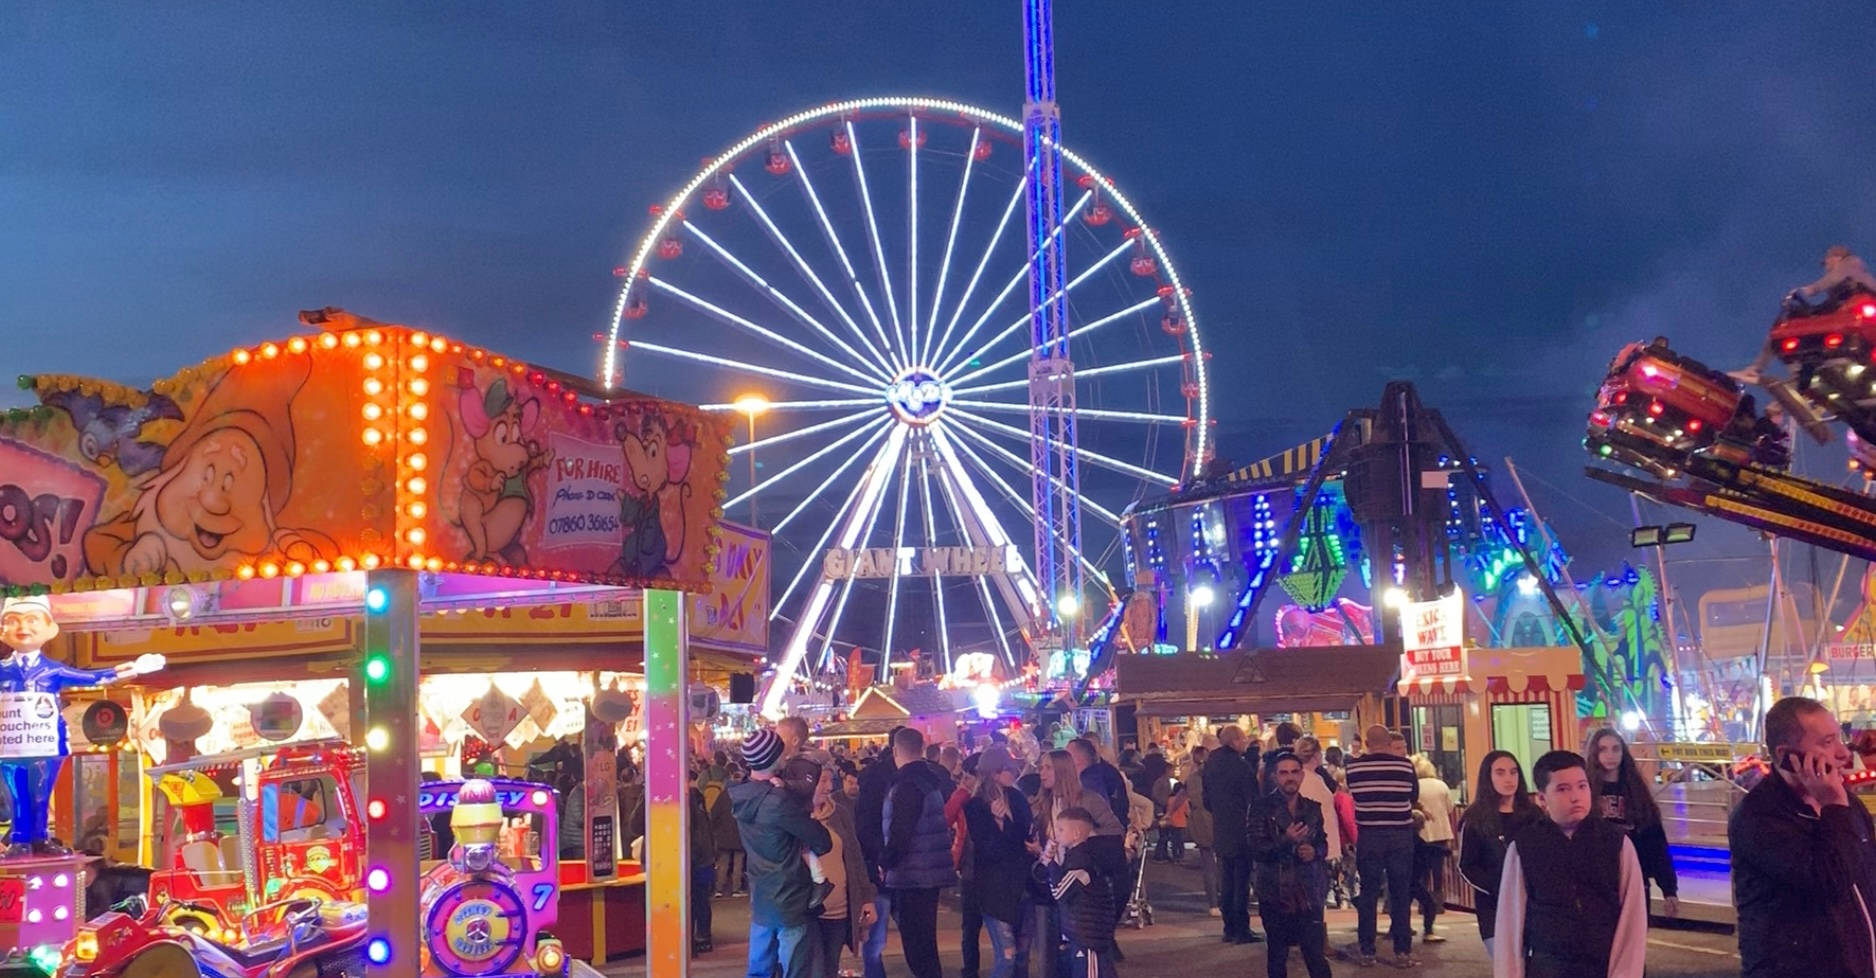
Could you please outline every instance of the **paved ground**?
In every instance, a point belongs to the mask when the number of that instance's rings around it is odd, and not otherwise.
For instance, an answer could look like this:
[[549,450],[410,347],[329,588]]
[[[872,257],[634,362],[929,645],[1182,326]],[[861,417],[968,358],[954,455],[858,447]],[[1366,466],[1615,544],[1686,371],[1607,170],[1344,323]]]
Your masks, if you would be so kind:
[[[1128,960],[1118,970],[1126,978],[1190,978],[1195,975],[1256,976],[1265,974],[1266,958],[1263,946],[1238,947],[1219,944],[1219,922],[1205,914],[1198,872],[1190,868],[1155,865],[1149,869],[1149,893],[1156,910],[1155,926],[1123,932],[1119,940]],[[1736,976],[1740,967],[1732,935],[1682,930],[1657,930],[1651,934],[1647,961],[1650,978]],[[1492,973],[1470,914],[1452,913],[1441,918],[1441,930],[1450,940],[1415,950],[1424,963],[1420,973],[1458,978],[1485,978]],[[744,974],[747,925],[746,900],[715,900],[715,951],[692,960],[691,974],[700,978],[728,978]],[[954,903],[941,909],[940,930],[947,977],[959,974],[958,922]],[[1352,910],[1328,912],[1331,946],[1349,943],[1354,940],[1355,916]],[[616,978],[645,976],[644,961],[629,959],[610,963],[603,972]],[[1398,973],[1387,967],[1361,969],[1340,961],[1332,963],[1337,974],[1382,977]],[[888,942],[887,969],[894,978],[908,976],[894,935]],[[1300,957],[1291,957],[1290,975],[1305,976]],[[986,962],[989,955],[987,938],[982,947]],[[858,963],[849,959],[847,966],[858,971]]]

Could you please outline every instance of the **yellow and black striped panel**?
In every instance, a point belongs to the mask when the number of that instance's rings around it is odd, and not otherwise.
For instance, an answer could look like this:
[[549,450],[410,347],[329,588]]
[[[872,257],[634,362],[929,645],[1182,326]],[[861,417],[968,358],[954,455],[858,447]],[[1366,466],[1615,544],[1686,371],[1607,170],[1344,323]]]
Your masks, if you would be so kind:
[[1330,441],[1331,435],[1325,435],[1240,468],[1227,475],[1226,481],[1230,483],[1261,482],[1295,476],[1302,476],[1314,469]]

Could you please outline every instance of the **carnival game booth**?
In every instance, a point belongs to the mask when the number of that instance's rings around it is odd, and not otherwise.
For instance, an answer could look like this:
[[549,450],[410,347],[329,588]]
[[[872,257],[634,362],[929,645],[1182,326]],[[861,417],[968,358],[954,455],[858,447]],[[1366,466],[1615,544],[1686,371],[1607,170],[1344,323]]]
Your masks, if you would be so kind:
[[[418,925],[428,901],[418,876],[426,825],[420,816],[419,751],[426,737],[420,675],[432,663],[420,650],[426,611],[636,601],[643,658],[633,663],[613,637],[594,644],[586,671],[641,669],[650,849],[683,853],[687,705],[686,593],[710,591],[729,432],[699,410],[642,396],[594,391],[571,378],[432,334],[327,311],[301,316],[314,331],[232,351],[139,390],[67,375],[21,377],[41,405],[8,413],[0,424],[0,582],[8,596],[46,595],[47,619],[70,612],[91,640],[43,645],[48,661],[62,655],[111,670],[90,674],[93,683],[136,672],[151,698],[178,697],[153,717],[165,742],[202,725],[162,730],[160,716],[195,704],[193,691],[250,682],[333,683],[315,702],[310,737],[330,729],[362,750],[367,959],[379,974],[456,973]],[[184,611],[211,654],[170,664],[149,654],[158,629],[108,629],[111,603],[141,615],[153,604]],[[644,885],[654,957],[679,960],[688,928],[681,858],[663,861],[673,875]],[[13,691],[0,682],[32,743],[64,746],[56,692]],[[203,592],[228,582],[280,583],[282,597],[266,608],[214,606]],[[0,889],[31,887],[31,866],[0,860]],[[599,853],[616,851],[618,825],[588,820]],[[14,798],[15,807],[44,812],[50,790]],[[16,950],[42,952],[53,937],[20,935]],[[55,766],[59,758],[13,753],[5,763]],[[286,723],[263,709],[250,723]]]

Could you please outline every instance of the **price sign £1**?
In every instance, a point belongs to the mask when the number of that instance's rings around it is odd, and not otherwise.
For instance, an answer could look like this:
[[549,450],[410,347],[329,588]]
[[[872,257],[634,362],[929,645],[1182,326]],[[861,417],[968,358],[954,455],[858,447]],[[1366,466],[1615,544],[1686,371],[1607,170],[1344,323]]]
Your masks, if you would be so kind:
[[491,683],[486,693],[466,708],[462,717],[483,740],[492,745],[501,745],[527,715],[523,705]]

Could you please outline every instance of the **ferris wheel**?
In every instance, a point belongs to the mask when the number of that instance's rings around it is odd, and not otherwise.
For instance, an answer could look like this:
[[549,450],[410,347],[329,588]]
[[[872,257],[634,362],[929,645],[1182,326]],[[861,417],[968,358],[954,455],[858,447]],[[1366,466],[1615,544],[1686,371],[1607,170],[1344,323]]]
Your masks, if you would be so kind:
[[749,436],[731,449],[737,477],[724,508],[731,519],[753,517],[774,535],[776,583],[772,619],[787,639],[777,675],[826,668],[845,646],[879,649],[882,678],[892,657],[918,645],[949,667],[954,654],[985,650],[1001,657],[1013,675],[1052,618],[1106,605],[1122,569],[1121,510],[1194,477],[1213,452],[1206,359],[1188,293],[1158,236],[1115,182],[1066,147],[1055,147],[1064,166],[1062,222],[1047,233],[1067,253],[1065,284],[1046,301],[1067,303],[1080,505],[1088,530],[1070,551],[1090,582],[1088,594],[1047,594],[1031,570],[1036,510],[1032,503],[1029,261],[1021,211],[1027,182],[1020,121],[962,103],[928,98],[884,97],[825,104],[762,127],[711,159],[661,206],[626,265],[600,372],[606,386],[682,387],[708,410],[747,414]]

